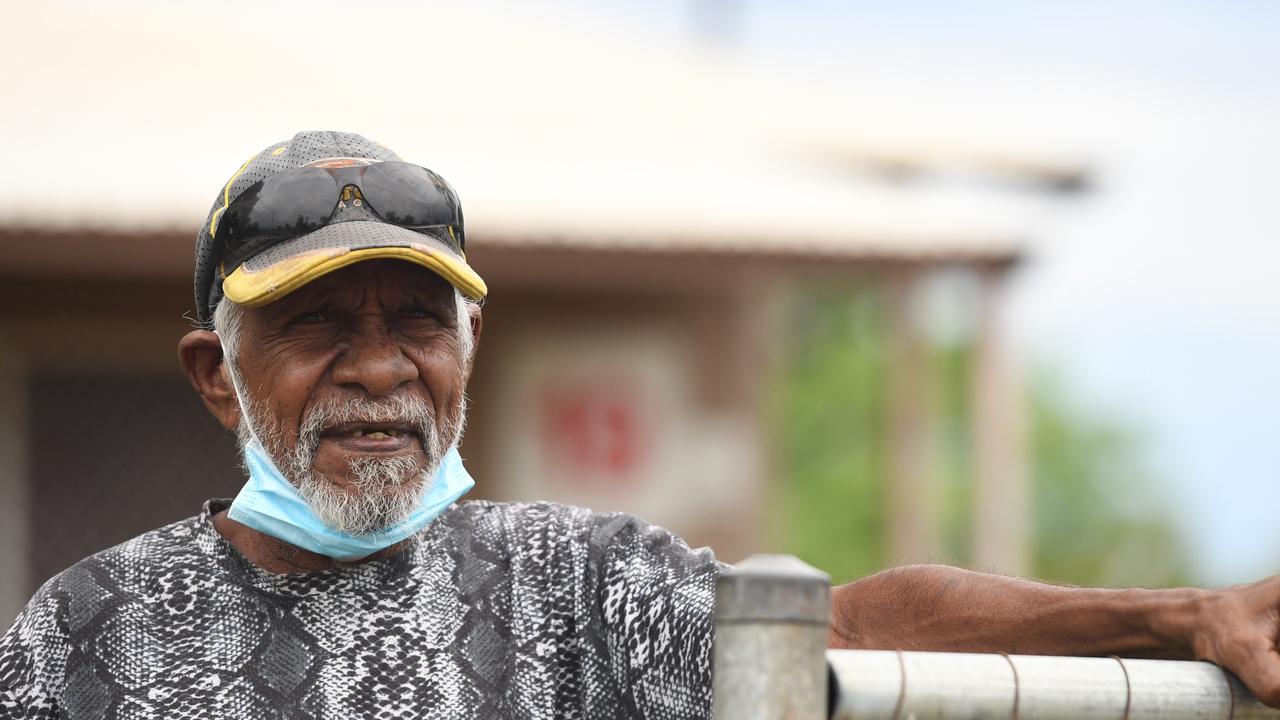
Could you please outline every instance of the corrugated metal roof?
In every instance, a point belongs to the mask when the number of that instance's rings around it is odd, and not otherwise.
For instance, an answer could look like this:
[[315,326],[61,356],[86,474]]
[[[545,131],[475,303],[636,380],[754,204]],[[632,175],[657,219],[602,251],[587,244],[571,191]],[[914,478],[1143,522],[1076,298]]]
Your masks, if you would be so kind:
[[[970,187],[902,187],[840,169],[821,157],[876,140],[860,130],[857,103],[834,93],[803,92],[748,73],[732,61],[679,48],[636,46],[598,29],[576,30],[544,26],[530,16],[410,3],[379,6],[322,3],[114,4],[30,3],[8,9],[9,39],[0,49],[9,107],[0,119],[10,171],[0,176],[0,227],[128,233],[196,230],[221,184],[248,155],[303,128],[332,128],[358,131],[443,174],[459,189],[467,214],[469,235],[502,243],[551,242],[588,247],[863,255],[1011,257],[1028,225],[1030,211],[1010,193]],[[905,149],[911,142],[889,137],[884,147]]]

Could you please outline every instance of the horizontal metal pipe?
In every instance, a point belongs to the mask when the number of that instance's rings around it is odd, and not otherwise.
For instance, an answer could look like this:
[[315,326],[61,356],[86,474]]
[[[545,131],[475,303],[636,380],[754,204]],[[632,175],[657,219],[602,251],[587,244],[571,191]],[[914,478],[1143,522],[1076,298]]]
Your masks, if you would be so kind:
[[933,720],[969,718],[1017,718],[1021,720],[1114,720],[1154,718],[1243,720],[1255,718],[1280,718],[1280,712],[1261,705],[1234,677],[1212,664],[1201,662],[979,654],[833,650],[826,653],[837,686],[834,718],[841,720]]

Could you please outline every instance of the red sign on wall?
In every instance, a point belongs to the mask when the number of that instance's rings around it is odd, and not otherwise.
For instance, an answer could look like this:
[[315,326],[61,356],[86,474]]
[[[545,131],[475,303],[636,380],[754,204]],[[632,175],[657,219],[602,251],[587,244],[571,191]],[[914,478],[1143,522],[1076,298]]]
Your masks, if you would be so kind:
[[650,441],[643,398],[635,389],[635,382],[620,377],[572,383],[549,383],[537,394],[540,431],[540,449],[546,468],[553,477],[575,485],[628,483],[638,475],[637,471],[648,459]]

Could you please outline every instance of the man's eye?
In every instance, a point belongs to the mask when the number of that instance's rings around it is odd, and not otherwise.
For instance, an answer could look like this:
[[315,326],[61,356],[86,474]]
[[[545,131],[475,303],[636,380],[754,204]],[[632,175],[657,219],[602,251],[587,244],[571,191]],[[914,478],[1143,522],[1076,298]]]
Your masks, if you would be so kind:
[[322,322],[327,318],[322,312],[316,311],[311,312],[303,313],[297,316],[293,320],[293,324],[312,324]]
[[410,319],[435,319],[435,314],[424,308],[418,307],[406,308],[401,313],[402,317]]

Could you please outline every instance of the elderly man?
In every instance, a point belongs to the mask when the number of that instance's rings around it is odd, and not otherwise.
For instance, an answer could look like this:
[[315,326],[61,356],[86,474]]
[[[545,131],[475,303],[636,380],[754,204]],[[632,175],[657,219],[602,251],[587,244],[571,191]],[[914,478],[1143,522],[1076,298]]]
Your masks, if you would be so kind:
[[[479,342],[485,283],[466,262],[462,213],[456,195],[441,177],[355,134],[308,132],[271,146],[245,163],[221,189],[197,240],[195,292],[200,328],[179,342],[181,364],[211,414],[239,435],[248,481],[234,501],[210,500],[199,514],[90,557],[45,583],[0,643],[0,716],[42,718],[235,718],[600,717],[695,718],[709,715],[712,588],[719,567],[712,555],[634,517],[553,505],[456,502],[473,484],[457,453],[466,413],[465,388]],[[936,566],[896,568],[835,589],[831,646],[1206,658],[1234,670],[1267,701],[1280,702],[1280,585],[1274,580],[1226,591],[1067,589]]]

